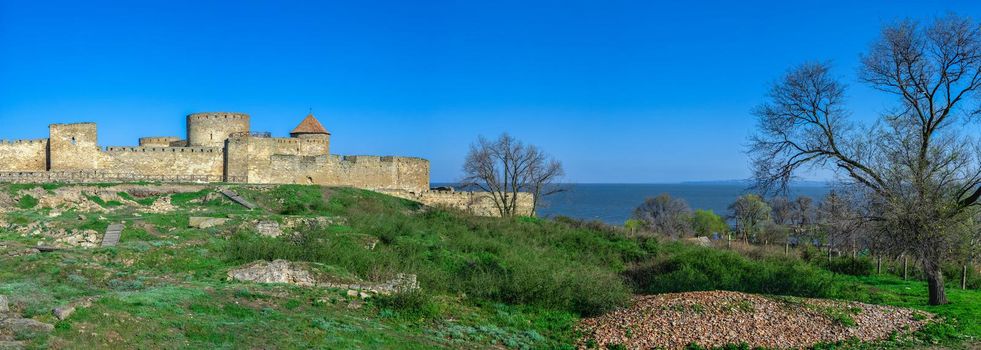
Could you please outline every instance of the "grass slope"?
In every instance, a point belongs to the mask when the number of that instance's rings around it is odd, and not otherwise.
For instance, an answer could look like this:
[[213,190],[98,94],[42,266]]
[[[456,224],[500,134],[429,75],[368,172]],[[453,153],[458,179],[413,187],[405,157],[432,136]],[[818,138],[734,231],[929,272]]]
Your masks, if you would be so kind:
[[[980,336],[981,292],[950,290],[951,306],[925,307],[926,289],[922,283],[886,277],[856,277],[837,274],[804,261],[746,257],[738,254],[674,243],[660,244],[652,238],[634,237],[601,225],[562,220],[478,218],[440,209],[425,209],[415,203],[359,189],[306,186],[236,187],[231,188],[263,208],[252,212],[214,194],[214,189],[172,195],[170,200],[179,210],[169,213],[146,213],[139,209],[153,202],[120,193],[125,203],[96,202],[110,211],[87,214],[63,207],[59,216],[16,193],[34,186],[9,185],[5,189],[20,207],[5,214],[5,221],[21,226],[43,221],[49,230],[60,228],[104,230],[110,222],[127,221],[119,246],[110,248],[77,249],[15,257],[0,257],[0,293],[10,297],[14,311],[57,326],[50,335],[17,335],[36,348],[471,348],[502,347],[520,349],[571,348],[577,338],[575,326],[580,317],[599,314],[625,304],[633,293],[723,289],[760,293],[836,298],[919,308],[948,317],[949,321],[920,334],[920,343],[954,344],[964,338]],[[343,290],[245,283],[226,280],[227,270],[263,258],[324,263],[339,273],[380,282],[400,273],[417,274],[423,291],[361,301],[347,297]],[[296,234],[275,238],[258,236],[253,229],[257,220],[290,221],[326,216],[328,224],[299,227]],[[0,247],[9,251],[37,244],[39,237],[0,227]],[[52,308],[90,297],[95,301],[62,322],[51,316]],[[226,225],[205,229],[187,228],[188,216],[230,217]],[[58,185],[43,185],[45,191],[56,189]]]

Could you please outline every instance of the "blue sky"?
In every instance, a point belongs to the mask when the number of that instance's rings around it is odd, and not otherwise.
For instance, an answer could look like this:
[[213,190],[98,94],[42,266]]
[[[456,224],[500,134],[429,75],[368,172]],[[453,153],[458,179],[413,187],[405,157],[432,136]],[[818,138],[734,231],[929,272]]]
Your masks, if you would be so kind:
[[981,12],[980,1],[531,1],[487,1],[217,2],[197,1],[73,2],[0,0],[0,139],[44,138],[51,122],[97,121],[102,145],[133,145],[140,136],[184,135],[184,114],[201,111],[243,111],[252,115],[253,130],[285,135],[311,108],[332,134],[332,152],[340,154],[412,155],[431,159],[433,182],[457,180],[467,147],[478,135],[494,136],[505,131],[540,146],[564,162],[569,182],[665,182],[746,178],[750,173],[744,146],[756,123],[749,110],[761,101],[768,85],[791,66],[809,60],[831,60],[851,87],[850,96],[856,118],[872,118],[890,102],[854,81],[858,58],[885,23],[904,18],[927,19],[950,12],[977,17]]

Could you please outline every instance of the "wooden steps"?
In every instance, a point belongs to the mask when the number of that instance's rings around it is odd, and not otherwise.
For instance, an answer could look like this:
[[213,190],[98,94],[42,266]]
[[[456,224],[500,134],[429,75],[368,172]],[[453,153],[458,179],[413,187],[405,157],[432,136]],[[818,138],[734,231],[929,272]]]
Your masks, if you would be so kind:
[[244,198],[238,195],[238,194],[227,189],[221,189],[221,193],[226,196],[233,201],[251,210],[252,210],[258,207],[256,205],[248,201]]
[[115,223],[109,225],[103,238],[101,245],[102,247],[115,246],[119,241],[121,233],[125,226],[121,223]]

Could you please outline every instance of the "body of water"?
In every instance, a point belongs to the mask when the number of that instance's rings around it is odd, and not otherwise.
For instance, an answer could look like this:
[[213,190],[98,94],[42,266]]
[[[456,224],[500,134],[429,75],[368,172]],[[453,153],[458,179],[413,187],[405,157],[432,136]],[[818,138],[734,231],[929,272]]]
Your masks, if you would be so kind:
[[[635,208],[647,198],[666,193],[674,197],[684,199],[692,210],[699,209],[709,209],[725,217],[728,213],[728,206],[739,196],[748,192],[745,184],[718,184],[682,183],[680,184],[568,184],[563,186],[568,190],[544,198],[544,206],[538,209],[538,216],[543,217],[565,216],[589,220],[598,220],[615,225],[622,225],[630,216]],[[791,197],[802,195],[810,196],[818,203],[831,189],[827,186],[815,185],[797,186],[791,190]]]

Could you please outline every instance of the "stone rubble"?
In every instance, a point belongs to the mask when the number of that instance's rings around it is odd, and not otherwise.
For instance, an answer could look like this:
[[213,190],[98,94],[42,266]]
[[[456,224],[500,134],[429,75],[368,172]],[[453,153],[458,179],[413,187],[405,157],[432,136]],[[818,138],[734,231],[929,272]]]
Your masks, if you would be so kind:
[[[582,350],[591,345],[606,348],[619,345],[629,349],[683,349],[691,343],[708,348],[745,343],[751,348],[806,348],[821,342],[835,342],[856,338],[862,341],[886,340],[894,332],[903,333],[915,331],[931,320],[932,315],[904,308],[859,303],[817,299],[772,297],[728,291],[674,293],[635,297],[632,307],[617,310],[597,317],[584,319],[577,328],[584,334],[578,345]],[[854,325],[843,324],[833,313],[841,313],[854,320]]]
[[256,225],[256,229],[259,234],[264,236],[271,237],[277,237],[282,236],[283,232],[278,222],[274,221],[259,221]]

